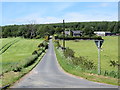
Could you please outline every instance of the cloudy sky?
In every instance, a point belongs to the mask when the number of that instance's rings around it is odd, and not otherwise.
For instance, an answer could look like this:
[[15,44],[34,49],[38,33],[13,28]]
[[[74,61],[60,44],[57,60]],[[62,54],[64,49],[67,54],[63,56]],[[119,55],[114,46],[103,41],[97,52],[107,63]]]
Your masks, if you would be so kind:
[[27,24],[33,21],[37,24],[51,23],[55,23],[62,22],[62,21],[64,18],[66,22],[76,22],[93,21],[117,21],[118,19],[118,2],[2,2],[2,25],[22,24]]

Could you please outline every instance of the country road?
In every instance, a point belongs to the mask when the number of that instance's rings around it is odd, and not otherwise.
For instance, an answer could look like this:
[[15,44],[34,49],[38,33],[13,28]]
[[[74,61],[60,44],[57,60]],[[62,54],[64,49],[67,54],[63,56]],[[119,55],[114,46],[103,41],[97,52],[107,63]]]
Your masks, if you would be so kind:
[[47,52],[40,62],[30,73],[26,75],[20,80],[14,84],[11,88],[117,88],[118,86],[111,85],[105,84],[89,81],[85,79],[80,78],[70,75],[66,73],[62,70],[61,69],[57,61],[56,56],[54,51],[54,47],[51,39],[50,41],[49,46],[49,50],[48,48]]

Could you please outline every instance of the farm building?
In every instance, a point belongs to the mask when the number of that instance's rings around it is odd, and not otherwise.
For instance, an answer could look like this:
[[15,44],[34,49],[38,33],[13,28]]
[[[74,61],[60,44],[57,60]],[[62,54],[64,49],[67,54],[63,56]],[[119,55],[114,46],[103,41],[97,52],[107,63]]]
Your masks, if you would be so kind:
[[78,30],[68,30],[70,31],[65,31],[65,35],[66,35],[69,36],[67,35],[77,36],[81,36],[82,35],[82,31]]
[[107,31],[95,31],[94,33],[99,36],[111,36],[113,34],[111,32]]
[[82,35],[82,31],[72,31],[72,35],[75,36],[81,36]]
[[65,35],[69,36],[70,35],[70,31],[65,31]]

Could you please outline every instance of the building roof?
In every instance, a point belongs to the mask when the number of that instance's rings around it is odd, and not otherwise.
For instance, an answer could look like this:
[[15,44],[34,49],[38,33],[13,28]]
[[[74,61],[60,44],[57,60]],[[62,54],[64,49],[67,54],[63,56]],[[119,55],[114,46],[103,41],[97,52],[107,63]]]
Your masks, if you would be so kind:
[[69,34],[70,32],[69,31],[65,31],[65,34]]
[[79,34],[83,31],[81,31],[75,30],[77,31],[71,31],[75,34]]
[[109,31],[94,31],[94,33],[112,33]]
[[[77,30],[72,30],[71,29],[72,33],[77,34],[79,34],[83,31]],[[65,31],[65,34],[70,34],[70,31]]]

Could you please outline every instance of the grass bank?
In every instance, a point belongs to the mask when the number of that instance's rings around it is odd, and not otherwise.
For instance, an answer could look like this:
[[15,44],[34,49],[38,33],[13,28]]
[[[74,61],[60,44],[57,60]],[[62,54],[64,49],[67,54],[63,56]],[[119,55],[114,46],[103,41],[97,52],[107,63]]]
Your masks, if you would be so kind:
[[55,52],[56,52],[57,59],[60,65],[63,69],[64,70],[67,72],[77,76],[79,76],[83,78],[88,80],[97,82],[110,84],[114,85],[118,85],[118,79],[106,76],[94,74],[92,73],[87,73],[81,70],[82,69],[78,66],[76,66],[71,63],[69,63],[69,59],[65,58],[61,50],[59,50],[55,48]]
[[[33,67],[35,67],[45,53],[45,49],[44,44],[41,45],[44,45],[39,47],[37,46],[41,44],[42,42],[43,44],[44,39],[27,39],[19,38],[19,41],[14,44],[8,49],[3,53],[1,55],[1,63],[0,63],[2,67],[0,67],[0,68],[2,71],[0,75],[0,79],[1,83],[0,82],[0,87],[2,87],[6,85],[11,85],[20,78],[31,70],[32,70]],[[3,46],[7,44],[10,42],[14,41],[17,38],[12,38],[12,41],[11,38],[5,38],[7,39],[3,39],[3,42],[7,41],[6,44],[3,44]],[[2,48],[3,49],[6,47]]]
[[[107,73],[118,72],[118,67],[110,66],[111,62],[110,64],[110,61],[118,61],[118,36],[105,36],[107,37],[103,37],[104,41],[103,46],[102,44],[101,55],[101,71],[104,76],[105,70]],[[92,40],[81,40],[75,41],[76,40],[72,41],[66,41],[66,47],[68,47],[74,51],[75,52],[75,56],[77,57],[82,56],[88,59],[93,61],[96,66],[98,65],[98,51],[94,41]],[[62,46],[62,42],[60,40],[60,42]]]
[[[61,49],[57,49],[56,51],[58,60],[60,59],[59,63],[60,63],[64,70],[75,75],[83,77],[89,80],[95,81],[98,82],[106,83],[116,85],[118,84],[118,68],[117,66],[113,67],[115,66],[110,66],[110,62],[111,60],[116,61],[118,61],[118,37],[116,36],[114,37],[103,37],[104,39],[104,41],[101,52],[101,75],[97,75],[97,65],[98,61],[97,54],[98,56],[97,48],[93,40],[78,40],[70,41],[66,41],[66,47],[68,47],[74,51],[75,53],[75,57],[79,57],[81,56],[85,58],[90,61],[94,61],[93,62],[96,67],[96,69],[87,70],[84,68],[80,66],[82,65],[76,65],[72,63],[75,63],[70,61],[74,61],[75,61],[77,64],[77,61],[81,61],[79,60],[76,61],[76,59],[74,60],[74,58],[71,60],[69,59],[71,58],[65,58],[63,52],[62,53]],[[60,44],[62,45],[62,43],[60,40]]]

